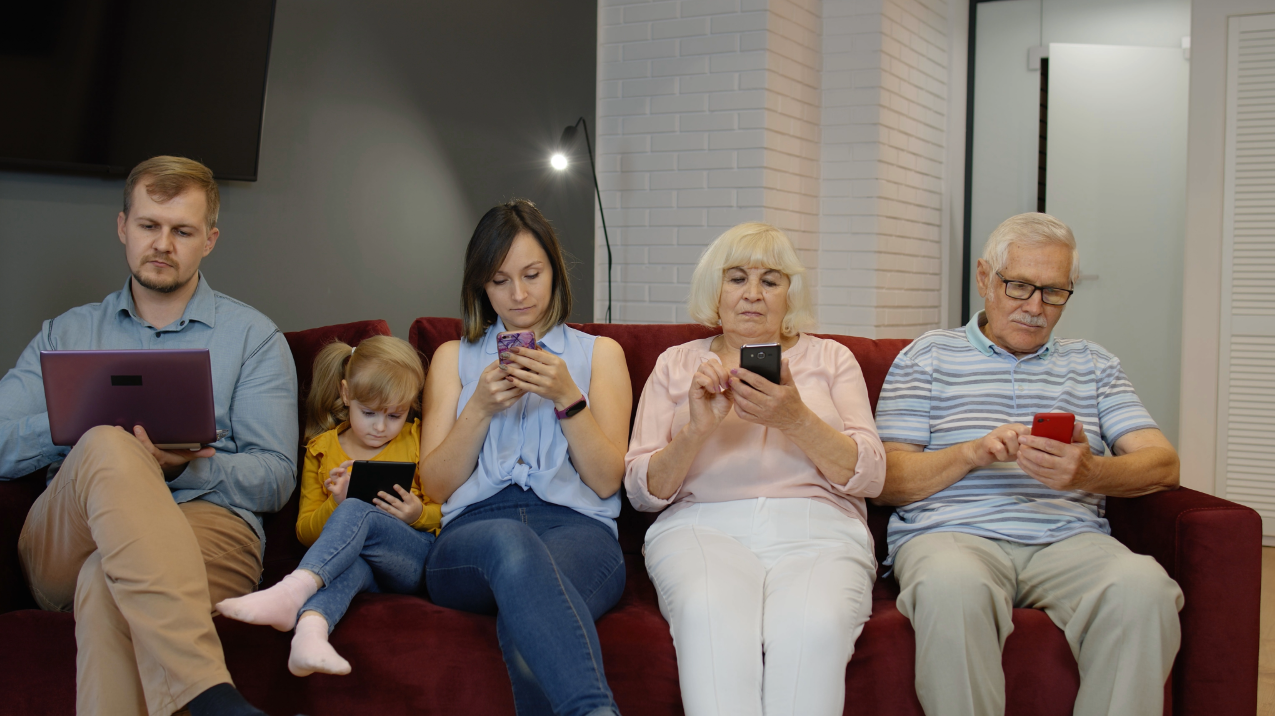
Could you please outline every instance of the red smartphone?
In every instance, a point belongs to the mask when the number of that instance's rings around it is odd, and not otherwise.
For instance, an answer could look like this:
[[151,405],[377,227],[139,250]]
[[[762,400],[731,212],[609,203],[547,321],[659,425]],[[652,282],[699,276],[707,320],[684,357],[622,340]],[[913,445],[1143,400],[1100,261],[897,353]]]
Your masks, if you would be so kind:
[[536,343],[533,331],[512,331],[498,333],[496,337],[498,353],[501,365],[508,365],[513,362],[503,356],[509,353],[511,348],[516,346],[528,349],[536,349]]
[[1070,413],[1039,413],[1034,416],[1032,423],[1031,434],[1035,436],[1048,438],[1065,443],[1071,443],[1075,421],[1075,415]]

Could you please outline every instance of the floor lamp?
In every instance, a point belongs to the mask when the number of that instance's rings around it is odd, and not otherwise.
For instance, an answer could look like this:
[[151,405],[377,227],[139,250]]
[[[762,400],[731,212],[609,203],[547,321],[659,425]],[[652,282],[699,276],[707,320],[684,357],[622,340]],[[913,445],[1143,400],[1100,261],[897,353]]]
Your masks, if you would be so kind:
[[566,127],[563,132],[559,144],[559,151],[552,156],[550,162],[553,168],[560,171],[565,170],[568,165],[566,154],[574,143],[577,127],[583,126],[597,202],[603,230],[607,254],[607,307],[605,317],[606,323],[612,323],[612,255],[597,177],[591,143],[585,118],[581,116],[574,124]]

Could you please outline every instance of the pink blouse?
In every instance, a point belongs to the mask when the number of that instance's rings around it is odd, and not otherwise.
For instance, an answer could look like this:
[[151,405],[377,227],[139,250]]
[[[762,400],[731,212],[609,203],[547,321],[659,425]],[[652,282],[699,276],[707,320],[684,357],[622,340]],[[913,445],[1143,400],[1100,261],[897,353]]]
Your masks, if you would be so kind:
[[866,523],[865,497],[874,497],[882,492],[886,463],[884,450],[876,430],[863,376],[852,351],[837,342],[802,334],[794,347],[783,353],[803,401],[819,418],[856,441],[859,457],[853,476],[843,487],[830,482],[807,456],[780,431],[745,421],[732,409],[701,448],[679,490],[667,501],[650,494],[646,475],[651,456],[669,444],[674,436],[689,423],[688,393],[692,377],[704,361],[721,359],[710,351],[711,337],[668,348],[659,358],[641,395],[626,461],[625,485],[632,505],[640,511],[665,511],[660,520],[690,504],[767,497],[783,498],[802,497],[823,501]]

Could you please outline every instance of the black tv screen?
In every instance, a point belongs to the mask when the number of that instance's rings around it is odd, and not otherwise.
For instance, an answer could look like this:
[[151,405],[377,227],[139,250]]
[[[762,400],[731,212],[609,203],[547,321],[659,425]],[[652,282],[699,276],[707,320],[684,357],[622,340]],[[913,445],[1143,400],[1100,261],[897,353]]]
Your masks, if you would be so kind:
[[186,156],[206,163],[219,179],[256,180],[274,7],[272,0],[0,0],[0,164],[9,168],[100,173],[126,173],[140,160],[162,154]]

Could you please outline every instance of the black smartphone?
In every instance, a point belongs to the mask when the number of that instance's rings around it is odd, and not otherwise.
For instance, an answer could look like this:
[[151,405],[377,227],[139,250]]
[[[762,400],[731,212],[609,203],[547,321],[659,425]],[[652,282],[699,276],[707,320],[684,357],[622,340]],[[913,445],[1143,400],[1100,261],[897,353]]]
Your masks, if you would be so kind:
[[781,346],[777,342],[767,344],[749,344],[742,347],[740,357],[740,366],[763,377],[776,385],[780,383],[781,361]]
[[410,492],[418,464],[411,462],[358,460],[353,463],[349,484],[347,488],[347,498],[359,499],[370,504],[382,491],[397,498],[398,494],[394,489],[395,484],[399,485]]

